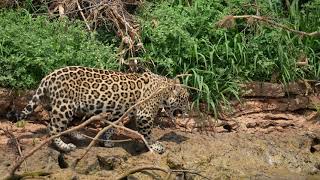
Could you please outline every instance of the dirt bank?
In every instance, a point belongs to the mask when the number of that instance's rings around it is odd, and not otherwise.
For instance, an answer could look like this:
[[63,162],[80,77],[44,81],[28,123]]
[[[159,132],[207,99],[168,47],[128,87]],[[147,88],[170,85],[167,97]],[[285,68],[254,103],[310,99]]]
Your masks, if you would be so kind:
[[[252,122],[269,122],[271,113],[257,113],[238,117],[233,120],[240,122],[237,130],[215,132],[184,132],[183,128],[179,129],[173,128],[155,128],[155,136],[167,146],[167,152],[161,155],[152,154],[146,151],[141,143],[138,147],[136,142],[131,141],[120,143],[115,148],[94,147],[90,152],[80,163],[74,172],[69,168],[59,167],[58,159],[58,153],[47,147],[43,148],[27,160],[18,171],[44,171],[52,173],[45,178],[56,179],[73,178],[77,177],[81,179],[114,179],[130,169],[140,166],[150,165],[176,169],[189,169],[197,171],[206,176],[212,178],[234,179],[243,178],[270,179],[320,179],[320,154],[319,150],[320,136],[319,125],[313,122],[308,122],[304,116],[296,114],[271,114],[278,117],[290,117],[290,120],[280,119],[273,119],[274,123],[269,126],[252,125]],[[45,126],[40,124],[26,123],[22,129],[12,125],[11,130],[21,143],[22,153],[27,151],[45,138]],[[0,157],[0,174],[5,174],[12,165],[18,154],[14,142],[10,141],[4,132],[1,132],[0,139],[1,144]],[[166,175],[159,171],[143,171],[145,172],[133,174],[131,179],[161,179]],[[70,166],[72,162],[84,152],[84,148],[88,142],[77,144],[80,148],[73,152],[65,155],[65,162]],[[202,179],[198,176],[187,174],[185,179]],[[1,128],[9,127],[10,123],[2,119]],[[280,121],[290,121],[292,125],[282,126]]]
[[[154,132],[155,136],[167,147],[166,153],[159,155],[148,152],[142,143],[136,140],[117,143],[115,148],[107,148],[95,146],[81,162],[73,172],[70,167],[75,159],[81,156],[90,140],[75,143],[79,148],[75,151],[63,156],[51,148],[46,146],[39,150],[24,163],[17,173],[38,171],[50,173],[43,178],[52,179],[114,179],[133,168],[144,166],[156,166],[167,169],[187,170],[197,172],[211,179],[320,179],[320,116],[319,112],[320,96],[320,86],[313,85],[312,82],[292,83],[290,88],[281,85],[269,83],[256,83],[246,85],[247,92],[241,102],[236,101],[231,103],[231,108],[226,107],[217,121],[209,116],[197,116],[184,119],[177,119],[173,125],[169,119],[160,118]],[[12,123],[5,119],[0,120],[0,175],[6,174],[20,154],[24,154],[37,144],[47,138],[45,125],[48,118],[48,113],[39,107],[27,123]],[[16,93],[0,88],[0,116],[5,114],[12,109],[22,109],[33,92]],[[131,175],[129,179],[165,179],[166,173],[156,170],[147,170]],[[168,179],[203,179],[199,176],[190,173],[176,172]],[[98,131],[90,128],[83,131],[87,135],[93,136]],[[128,139],[124,135],[118,134],[117,139]],[[21,148],[21,152],[17,149],[16,140]],[[5,130],[9,129],[16,139]],[[70,140],[66,136],[65,140]]]

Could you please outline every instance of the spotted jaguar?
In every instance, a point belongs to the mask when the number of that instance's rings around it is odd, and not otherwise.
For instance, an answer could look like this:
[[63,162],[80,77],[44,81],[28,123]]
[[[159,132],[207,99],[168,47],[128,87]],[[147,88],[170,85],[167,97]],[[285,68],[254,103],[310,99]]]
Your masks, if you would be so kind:
[[[54,135],[66,130],[68,124],[72,121],[75,114],[98,114],[103,112],[107,112],[111,114],[108,120],[115,121],[121,116],[133,105],[147,98],[149,99],[137,106],[129,113],[129,118],[135,118],[137,130],[144,136],[152,150],[161,154],[165,151],[165,147],[159,142],[154,140],[151,135],[155,117],[160,109],[164,108],[169,115],[173,116],[175,112],[186,113],[188,109],[188,103],[189,93],[185,87],[177,85],[177,80],[164,77],[148,71],[141,73],[126,73],[114,71],[92,68],[76,66],[71,66],[56,70],[42,79],[42,80],[34,95],[27,105],[21,112],[16,114],[18,120],[24,119],[31,114],[38,104],[44,100],[48,101],[51,108],[50,115],[50,122],[47,127],[50,135]],[[52,143],[60,150],[66,152],[74,150],[77,147],[71,143],[67,144],[59,138],[55,138]],[[111,128],[104,135],[104,139],[110,140],[115,130]],[[109,141],[105,142],[105,147],[111,147],[114,145]]]

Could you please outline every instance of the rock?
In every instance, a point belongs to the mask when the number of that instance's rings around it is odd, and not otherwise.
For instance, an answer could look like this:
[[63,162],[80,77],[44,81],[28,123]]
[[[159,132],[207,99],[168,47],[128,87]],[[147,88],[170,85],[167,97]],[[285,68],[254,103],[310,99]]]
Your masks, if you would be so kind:
[[182,169],[184,168],[184,164],[182,158],[183,157],[181,157],[177,154],[173,154],[169,153],[167,157],[167,161],[166,162],[170,169]]
[[122,157],[112,156],[103,156],[97,155],[97,158],[100,168],[106,170],[113,170],[117,167],[121,165],[120,164],[124,161],[120,158]]
[[313,146],[312,146],[310,150],[310,151],[314,153],[315,152],[319,152],[320,150],[320,144],[318,144]]
[[242,86],[244,93],[241,95],[244,97],[284,97],[285,95],[282,84],[263,82],[251,82],[249,83],[248,83],[240,85],[241,88]]

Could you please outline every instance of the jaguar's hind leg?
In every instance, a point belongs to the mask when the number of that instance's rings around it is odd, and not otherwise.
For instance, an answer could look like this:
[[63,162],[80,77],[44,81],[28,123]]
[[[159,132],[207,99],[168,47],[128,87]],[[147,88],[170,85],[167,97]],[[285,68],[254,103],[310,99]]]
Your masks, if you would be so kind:
[[[58,134],[62,132],[67,129],[67,126],[71,119],[73,115],[73,111],[63,107],[59,108],[61,109],[55,108],[53,108],[51,120],[48,126],[48,128],[50,136]],[[75,145],[71,143],[67,144],[60,139],[60,136],[59,138],[55,138],[53,141],[53,143],[60,151],[67,152],[77,149]]]

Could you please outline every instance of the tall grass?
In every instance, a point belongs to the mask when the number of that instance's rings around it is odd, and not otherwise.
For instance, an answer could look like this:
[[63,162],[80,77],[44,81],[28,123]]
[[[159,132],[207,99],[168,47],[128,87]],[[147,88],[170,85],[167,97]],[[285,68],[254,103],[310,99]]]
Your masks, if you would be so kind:
[[[228,29],[221,29],[214,24],[226,15],[256,14],[256,8],[250,5],[251,1],[241,0],[223,1],[215,0],[211,1],[201,0],[190,1],[172,0],[166,1],[154,1],[146,5],[140,13],[140,19],[142,26],[142,34],[147,53],[140,56],[146,61],[152,61],[157,65],[152,68],[162,74],[172,76],[179,73],[189,73],[194,76],[184,78],[184,83],[200,89],[202,93],[195,93],[194,105],[198,105],[200,101],[205,101],[210,105],[210,109],[216,113],[219,103],[228,104],[229,98],[238,98],[240,89],[237,84],[249,81],[270,81],[272,76],[279,82],[285,83],[303,78],[314,79],[319,79],[320,41],[316,38],[304,37],[275,28],[254,22],[250,24],[243,20],[237,20],[235,27]],[[319,1],[314,1],[299,7],[296,1],[292,3],[289,14],[285,12],[284,7],[280,0],[258,1],[260,15],[272,17],[278,22],[286,25],[291,28],[307,31],[320,30],[320,8]],[[305,67],[296,66],[296,61],[303,53],[309,58],[309,64]]]

